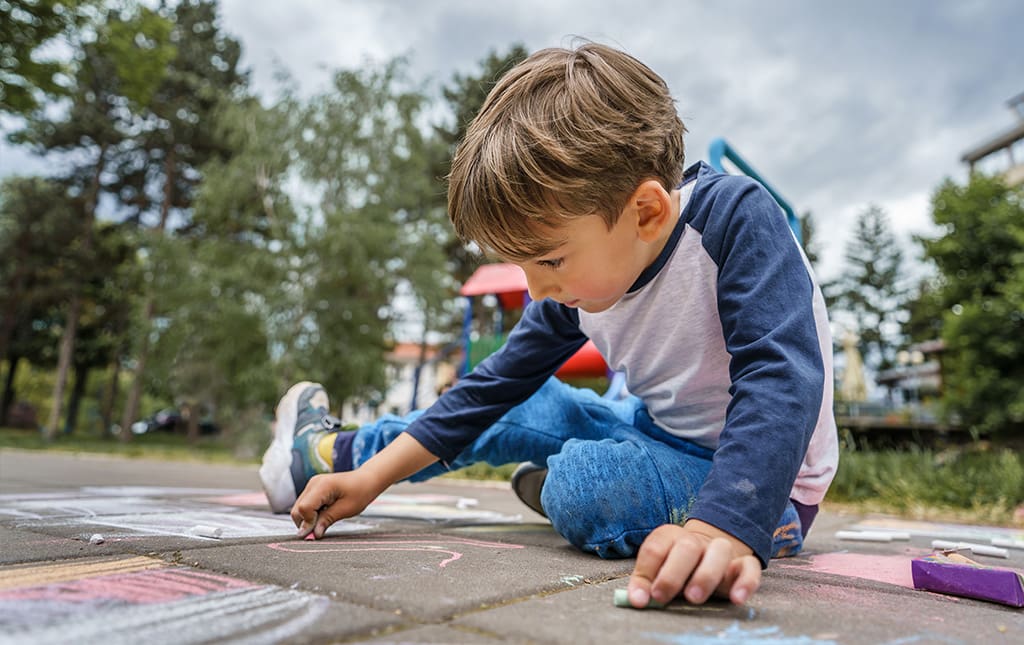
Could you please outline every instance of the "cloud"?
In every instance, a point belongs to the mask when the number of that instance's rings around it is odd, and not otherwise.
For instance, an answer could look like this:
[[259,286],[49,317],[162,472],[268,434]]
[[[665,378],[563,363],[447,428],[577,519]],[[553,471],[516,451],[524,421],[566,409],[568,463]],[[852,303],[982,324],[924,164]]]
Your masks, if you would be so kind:
[[[523,42],[529,49],[570,44],[576,35],[623,47],[666,78],[690,131],[687,143],[690,160],[705,158],[711,138],[725,136],[800,212],[813,211],[819,231],[848,232],[852,219],[871,202],[886,207],[897,231],[927,231],[927,197],[945,176],[964,180],[967,172],[959,160],[963,151],[1014,123],[1004,101],[1024,90],[1019,64],[1024,58],[1024,3],[1007,0],[865,0],[854,3],[739,0],[716,2],[653,0],[639,4],[602,0],[519,0],[402,2],[374,0],[292,0],[288,2],[222,0],[222,27],[243,41],[244,63],[253,69],[254,83],[263,93],[274,93],[274,61],[287,68],[306,93],[325,88],[331,70],[407,55],[412,79],[446,84],[456,72],[473,73],[490,50],[505,51],[512,43]],[[844,235],[830,233],[827,255],[841,257]],[[12,155],[3,148],[0,172],[6,172]],[[840,271],[842,263],[828,263],[828,272]]]

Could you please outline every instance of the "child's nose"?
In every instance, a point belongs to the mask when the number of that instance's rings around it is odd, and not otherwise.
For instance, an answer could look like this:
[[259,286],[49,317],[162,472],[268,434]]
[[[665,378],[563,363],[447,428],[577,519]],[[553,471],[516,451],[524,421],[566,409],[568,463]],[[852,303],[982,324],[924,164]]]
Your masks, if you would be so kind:
[[526,270],[527,284],[529,293],[531,300],[538,301],[557,293],[558,289],[554,281],[546,278],[538,274],[541,272]]

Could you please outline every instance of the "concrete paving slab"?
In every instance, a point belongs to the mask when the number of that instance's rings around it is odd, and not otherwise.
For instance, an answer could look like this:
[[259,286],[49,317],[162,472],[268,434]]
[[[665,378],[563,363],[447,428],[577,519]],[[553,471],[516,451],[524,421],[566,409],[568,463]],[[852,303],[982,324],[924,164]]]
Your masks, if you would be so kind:
[[88,542],[65,537],[56,537],[42,533],[11,528],[0,525],[0,564],[9,564],[54,559],[78,555],[85,555],[90,550]]
[[513,539],[464,535],[443,531],[420,531],[341,536],[315,541],[294,539],[266,544],[182,551],[183,560],[208,569],[231,571],[248,578],[318,592],[335,592],[338,598],[387,611],[400,610],[418,620],[439,621],[453,615],[549,591],[572,588],[590,580],[602,580],[627,574],[633,565],[628,561],[605,561],[572,549],[531,547]]
[[357,642],[402,644],[413,643],[473,644],[508,643],[508,639],[501,635],[488,633],[481,630],[464,627],[454,627],[435,625],[428,626],[415,626],[405,629],[399,627],[393,628],[381,635],[375,635],[365,639],[361,638]]

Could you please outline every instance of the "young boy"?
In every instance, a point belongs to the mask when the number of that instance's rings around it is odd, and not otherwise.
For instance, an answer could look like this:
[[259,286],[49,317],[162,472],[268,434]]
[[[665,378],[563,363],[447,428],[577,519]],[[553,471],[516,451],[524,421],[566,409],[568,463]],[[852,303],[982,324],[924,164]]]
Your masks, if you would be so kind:
[[[832,407],[831,342],[823,299],[806,260],[773,198],[752,179],[718,174],[702,163],[684,170],[683,127],[663,79],[633,57],[589,42],[576,49],[540,50],[505,75],[493,89],[452,160],[448,209],[457,234],[525,270],[532,300],[506,343],[424,412],[404,418],[385,417],[354,432],[337,432],[323,388],[311,383],[296,384],[278,405],[275,438],[259,471],[273,510],[291,513],[301,536],[321,537],[332,522],[358,514],[387,487],[402,479],[417,481],[475,462],[524,462],[513,478],[513,490],[574,546],[602,557],[638,557],[629,585],[630,603],[641,608],[652,598],[665,603],[682,591],[688,601],[699,604],[716,592],[742,604],[756,589],[769,558],[798,552],[836,468],[838,451]],[[590,337],[613,370],[625,372],[630,397],[613,401],[559,382],[551,374]]]

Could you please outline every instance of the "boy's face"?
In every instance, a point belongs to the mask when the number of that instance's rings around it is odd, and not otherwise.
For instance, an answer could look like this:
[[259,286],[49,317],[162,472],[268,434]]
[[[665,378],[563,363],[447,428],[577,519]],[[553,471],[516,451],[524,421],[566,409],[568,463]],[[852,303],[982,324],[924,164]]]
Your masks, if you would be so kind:
[[658,200],[658,214],[652,218],[649,203],[633,200],[629,202],[613,228],[609,230],[604,220],[596,215],[579,217],[551,231],[551,235],[562,242],[554,251],[534,259],[517,263],[526,274],[530,296],[535,300],[550,298],[571,307],[576,307],[590,313],[599,313],[613,306],[634,283],[646,267],[654,261],[666,242],[675,218],[670,216],[670,211],[660,212],[665,207],[671,208],[672,196],[663,192],[663,198]]

